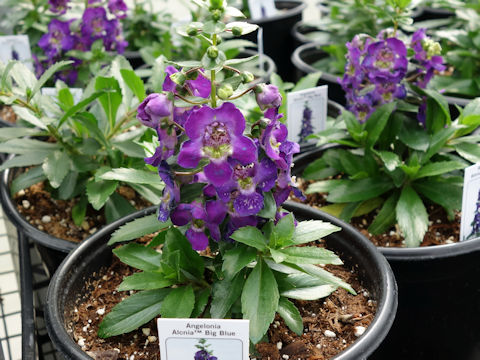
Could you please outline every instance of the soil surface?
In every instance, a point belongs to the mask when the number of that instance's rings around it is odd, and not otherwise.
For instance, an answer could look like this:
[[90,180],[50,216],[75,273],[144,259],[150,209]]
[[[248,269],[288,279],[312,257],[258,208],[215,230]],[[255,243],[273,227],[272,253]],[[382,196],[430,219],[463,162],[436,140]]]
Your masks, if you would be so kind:
[[[429,215],[429,224],[427,232],[420,247],[454,243],[459,241],[460,233],[460,225],[461,215],[458,211],[453,220],[448,219],[446,211],[440,206],[436,204],[427,205],[427,211]],[[372,222],[377,213],[373,212],[365,215],[353,218],[350,224],[358,229],[361,233],[372,241],[376,246],[383,247],[405,247],[404,238],[398,226],[391,227],[386,233],[378,235],[370,234],[367,229]],[[303,202],[317,209],[328,204],[326,200],[326,193],[317,193],[313,194],[306,194],[307,200]],[[304,191],[312,181],[305,182],[299,178],[300,188]],[[299,201],[298,199],[292,198],[293,201]]]
[[[58,238],[75,242],[80,242],[104,226],[106,222],[102,211],[95,211],[92,207],[88,206],[86,216],[81,226],[76,226],[72,219],[72,208],[79,199],[65,200],[61,200],[53,199],[50,194],[45,188],[44,183],[38,183],[16,193],[13,199],[19,212],[28,222],[39,230],[47,233]],[[138,209],[144,209],[152,204],[143,199],[132,189],[126,186],[119,186],[116,191],[128,200],[134,206]]]
[[[288,359],[303,360],[318,360],[329,359],[353,343],[365,330],[373,320],[376,309],[376,302],[370,298],[370,294],[360,283],[356,273],[341,266],[330,266],[326,267],[336,275],[350,283],[359,295],[354,296],[340,288],[324,300],[313,301],[295,301],[304,321],[304,335],[298,336],[289,330],[281,318],[277,317],[268,330],[270,342],[258,344],[256,348],[258,353],[251,356],[251,359],[278,360]],[[97,338],[98,324],[116,303],[127,297],[129,293],[116,291],[124,276],[128,276],[135,271],[115,258],[109,267],[101,270],[90,279],[72,311],[66,315],[67,328],[76,342],[91,356],[96,359],[160,359],[159,353],[156,324],[154,319],[136,331],[124,335],[103,339]]]
[[15,113],[11,107],[9,106],[3,105],[5,106],[0,106],[0,119],[4,121],[12,124],[16,124],[17,117]]

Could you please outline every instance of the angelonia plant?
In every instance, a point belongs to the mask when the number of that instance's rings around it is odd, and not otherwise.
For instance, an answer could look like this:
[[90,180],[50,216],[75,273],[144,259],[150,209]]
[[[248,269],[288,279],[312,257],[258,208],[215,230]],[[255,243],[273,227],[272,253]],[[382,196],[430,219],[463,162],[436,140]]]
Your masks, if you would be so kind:
[[72,63],[60,61],[47,70],[39,79],[21,62],[11,60],[7,65],[0,64],[0,103],[11,105],[18,118],[17,127],[0,129],[0,152],[16,155],[2,163],[0,170],[11,168],[23,168],[29,171],[20,171],[10,184],[11,195],[36,183],[44,182],[53,199],[67,200],[76,199],[72,211],[72,219],[77,226],[81,226],[89,207],[104,214],[106,222],[111,222],[137,209],[116,191],[120,185],[127,185],[152,203],[158,203],[164,186],[158,182],[156,174],[147,168],[143,160],[145,150],[134,141],[140,141],[145,131],[131,126],[139,124],[135,118],[137,106],[146,96],[142,80],[138,78],[126,60],[120,56],[114,59],[111,66],[104,69],[104,76],[93,77],[79,102],[75,103],[72,93],[64,83],[57,81],[56,96],[44,95],[42,89],[53,75]]
[[395,31],[385,30],[376,38],[358,35],[348,45],[347,67],[341,83],[347,94],[347,107],[335,129],[330,129],[315,135],[320,144],[330,142],[344,145],[325,151],[322,157],[307,167],[304,173],[306,179],[319,180],[308,187],[306,193],[324,193],[329,204],[322,209],[350,222],[353,217],[371,213],[374,219],[367,230],[372,234],[382,234],[397,227],[404,238],[406,247],[420,246],[428,227],[429,221],[427,207],[433,204],[443,207],[452,221],[461,207],[463,181],[462,170],[471,163],[480,161],[479,153],[478,136],[473,134],[480,124],[477,99],[460,111],[459,117],[453,121],[447,100],[438,92],[425,88],[435,74],[444,69],[439,45],[426,37],[424,29],[419,29],[407,43],[396,37]]
[[[273,85],[253,83],[251,74],[239,71],[234,65],[253,59],[227,59],[217,47],[219,38],[228,34],[239,35],[255,29],[254,25],[241,22],[223,24],[219,19],[227,12],[241,17],[239,11],[229,8],[224,0],[195,1],[211,13],[206,22],[189,24],[181,33],[207,38],[211,44],[200,61],[193,60],[176,62],[166,68],[162,92],[148,95],[138,109],[138,120],[156,134],[157,141],[143,144],[150,154],[145,160],[151,166],[155,166],[165,186],[157,214],[128,223],[112,236],[110,244],[132,239],[156,229],[162,229],[148,246],[132,243],[117,248],[113,251],[122,261],[142,271],[124,279],[118,289],[138,291],[117,305],[103,320],[99,328],[99,336],[106,337],[132,331],[156,316],[179,317],[246,318],[250,320],[250,339],[255,344],[263,339],[277,311],[294,332],[301,335],[303,331],[302,317],[291,299],[314,300],[327,296],[339,286],[355,294],[351,286],[316,264],[340,264],[341,260],[329,250],[315,246],[296,246],[309,243],[340,229],[322,221],[297,222],[292,214],[282,210],[281,206],[292,193],[302,197],[290,175],[293,155],[299,151],[299,145],[288,140],[287,128],[280,120],[278,109],[283,103],[278,88]],[[244,96],[253,96],[264,114],[260,120],[246,119],[233,101]],[[153,305],[155,310],[145,313],[140,309]]]
[[199,340],[197,345],[194,346],[199,349],[194,355],[194,360],[215,360],[219,359],[217,357],[213,355],[213,351],[208,349],[211,345],[207,343],[207,340],[203,338]]
[[[111,0],[107,2],[100,0],[86,0],[84,4],[84,8],[81,18],[71,18],[66,19],[52,18],[48,25],[48,31],[40,38],[38,45],[43,52],[34,58],[37,78],[48,68],[60,60],[73,60],[72,64],[55,75],[56,79],[61,79],[69,85],[74,85],[79,79],[82,84],[89,78],[91,73],[97,74],[101,67],[112,60],[114,55],[108,56],[107,52],[122,54],[128,45],[124,38],[121,20],[127,16],[127,6],[123,0]],[[60,17],[66,13],[74,1],[66,0],[49,0],[50,11]]]

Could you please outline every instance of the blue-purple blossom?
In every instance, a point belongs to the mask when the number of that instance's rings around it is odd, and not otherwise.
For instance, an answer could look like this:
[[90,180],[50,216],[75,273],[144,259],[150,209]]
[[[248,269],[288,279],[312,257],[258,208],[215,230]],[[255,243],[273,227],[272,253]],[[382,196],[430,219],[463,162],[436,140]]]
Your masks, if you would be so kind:
[[[191,94],[191,95],[204,98],[208,98],[210,96],[211,88],[211,81],[201,74],[198,74],[197,78],[193,80],[185,80],[185,87]],[[177,93],[177,84],[173,82],[170,78],[170,76],[178,72],[180,72],[174,67],[170,65],[165,68],[166,77],[164,81],[162,90]]]
[[281,106],[282,102],[282,97],[278,89],[275,85],[269,84],[262,84],[258,86],[255,91],[257,103],[258,103],[259,107],[263,110],[270,108],[277,108]]
[[407,50],[404,43],[400,40],[396,38],[388,38],[385,40],[376,42],[369,45],[367,53],[362,63],[362,67],[364,67],[368,77],[372,83],[384,82],[385,81],[398,83],[406,74],[408,65]]
[[126,17],[128,8],[124,1],[122,0],[109,0],[108,3],[108,8],[111,14],[115,15],[116,17],[121,19]]
[[62,53],[73,49],[75,45],[77,39],[71,34],[70,25],[73,20],[67,21],[61,21],[56,19],[52,19],[48,26],[48,32],[42,36],[38,43],[39,46],[45,53],[49,58],[54,58]]
[[105,35],[103,38],[104,46],[107,51],[115,51],[118,53],[122,54],[127,46],[128,46],[128,42],[124,39],[123,34],[122,26],[121,22],[117,19],[113,19],[106,22],[105,27]]
[[160,93],[154,93],[147,96],[142,102],[139,106],[137,112],[137,117],[143,125],[156,129],[161,125],[163,120],[168,120],[172,118],[174,112],[173,103],[166,94]]
[[146,163],[153,166],[158,167],[161,162],[170,158],[174,154],[175,148],[177,144],[177,135],[174,127],[173,126],[164,128],[156,127],[159,143],[153,155],[144,159]]
[[65,14],[69,6],[68,7],[69,0],[49,0],[48,3],[50,7],[50,11],[59,15]]
[[173,174],[170,167],[166,161],[161,161],[158,165],[158,172],[160,177],[165,185],[159,205],[158,217],[159,221],[163,222],[167,221],[169,217],[171,212],[180,201],[180,190],[178,186],[174,181]]
[[417,77],[415,83],[418,86],[425,89],[429,82],[436,72],[440,72],[447,68],[443,64],[443,58],[440,56],[441,48],[438,42],[435,42],[426,36],[426,29],[423,28],[418,30],[412,35],[411,46],[415,53],[414,57],[418,63],[419,69],[417,69]]
[[305,102],[304,106],[302,119],[301,124],[301,130],[298,136],[299,136],[299,142],[302,143],[306,141],[306,138],[314,132],[311,120],[312,118],[312,111],[310,107],[308,106],[308,102]]
[[235,159],[245,165],[254,162],[257,156],[257,150],[253,140],[243,135],[245,128],[245,119],[240,111],[236,108],[234,104],[226,102],[221,107],[213,109],[208,106],[204,106],[199,109],[192,112],[185,123],[185,132],[189,140],[183,143],[178,156],[178,164],[183,167],[188,168],[194,168],[198,166],[200,160],[205,158],[211,161],[204,169],[205,177],[215,186],[220,186],[226,183],[231,177],[233,173],[233,169],[228,162],[228,157]]

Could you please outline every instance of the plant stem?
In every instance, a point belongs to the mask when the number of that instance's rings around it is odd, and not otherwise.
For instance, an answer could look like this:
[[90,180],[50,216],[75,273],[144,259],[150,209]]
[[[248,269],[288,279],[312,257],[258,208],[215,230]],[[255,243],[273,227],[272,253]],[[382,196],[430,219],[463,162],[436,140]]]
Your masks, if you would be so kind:
[[251,91],[255,89],[256,85],[253,86],[244,91],[240,94],[233,97],[230,97],[229,100],[232,100],[237,99],[241,97]]
[[126,113],[119,122],[115,125],[107,136],[106,139],[109,140],[117,133],[126,122],[130,120],[132,116],[136,113],[137,109],[138,108],[134,108]]

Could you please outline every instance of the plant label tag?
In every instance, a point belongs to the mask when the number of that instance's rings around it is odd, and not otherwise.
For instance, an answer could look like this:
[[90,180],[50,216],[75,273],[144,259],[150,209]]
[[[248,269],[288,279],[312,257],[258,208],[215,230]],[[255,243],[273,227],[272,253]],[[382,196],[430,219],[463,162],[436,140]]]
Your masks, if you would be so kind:
[[465,169],[463,195],[460,234],[460,241],[476,239],[480,238],[480,163],[478,163]]
[[28,36],[24,35],[9,35],[7,36],[0,36],[0,61],[6,64],[10,60],[16,60],[20,61],[26,65],[33,72],[33,66],[30,45]]
[[160,349],[160,358],[163,360],[195,359],[199,358],[217,360],[215,359],[244,360],[249,360],[249,320],[237,319],[187,319],[165,318],[158,318],[157,321],[159,345]]
[[289,140],[303,144],[309,142],[313,142],[313,140],[306,140],[307,136],[314,134],[326,128],[328,97],[328,86],[324,85],[318,87],[287,93],[287,119]]
[[275,16],[277,12],[275,5],[275,0],[248,0],[248,4],[250,13],[250,18],[253,20],[257,20],[269,17]]

